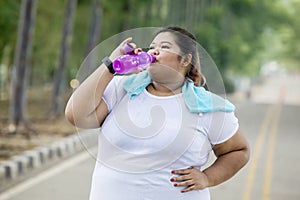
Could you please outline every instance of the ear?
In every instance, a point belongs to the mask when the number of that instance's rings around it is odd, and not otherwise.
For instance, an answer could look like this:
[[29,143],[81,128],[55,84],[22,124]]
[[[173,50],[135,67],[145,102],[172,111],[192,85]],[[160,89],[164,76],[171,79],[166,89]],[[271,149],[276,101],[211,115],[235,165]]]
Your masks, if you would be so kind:
[[181,61],[184,67],[188,67],[190,64],[192,60],[192,55],[191,54],[187,54],[183,56],[182,55],[182,60]]

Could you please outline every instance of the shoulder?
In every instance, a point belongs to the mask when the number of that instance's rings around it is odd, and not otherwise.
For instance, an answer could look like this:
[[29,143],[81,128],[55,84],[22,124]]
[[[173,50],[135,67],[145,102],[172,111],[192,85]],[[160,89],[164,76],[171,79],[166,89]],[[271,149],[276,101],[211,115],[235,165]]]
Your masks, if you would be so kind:
[[234,123],[238,122],[238,119],[233,111],[232,112],[218,111],[213,111],[215,112],[201,113],[198,114],[201,119],[203,119],[203,121],[209,125],[214,125],[219,124],[221,125],[225,123]]

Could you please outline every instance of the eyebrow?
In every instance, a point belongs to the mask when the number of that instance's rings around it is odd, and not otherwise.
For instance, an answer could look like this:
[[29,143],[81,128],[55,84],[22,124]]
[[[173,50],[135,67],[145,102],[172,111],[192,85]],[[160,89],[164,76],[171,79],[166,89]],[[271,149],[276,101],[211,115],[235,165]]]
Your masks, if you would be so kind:
[[[150,50],[150,46],[153,45],[157,44],[154,42],[152,42],[149,46],[149,47],[142,48],[142,50],[147,52],[148,51]],[[161,41],[160,44],[167,43],[172,46],[173,44],[171,42],[167,41]]]
[[[172,45],[172,43],[168,41],[161,41],[160,44],[163,43],[168,43],[168,44]],[[154,42],[150,43],[153,44],[157,44]]]

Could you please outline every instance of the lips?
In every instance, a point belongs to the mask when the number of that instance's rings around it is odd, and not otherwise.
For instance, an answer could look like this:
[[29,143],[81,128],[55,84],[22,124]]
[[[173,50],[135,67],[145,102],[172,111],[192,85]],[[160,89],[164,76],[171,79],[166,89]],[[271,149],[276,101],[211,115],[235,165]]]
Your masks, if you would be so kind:
[[155,63],[159,63],[158,57],[156,56],[154,61],[152,62]]

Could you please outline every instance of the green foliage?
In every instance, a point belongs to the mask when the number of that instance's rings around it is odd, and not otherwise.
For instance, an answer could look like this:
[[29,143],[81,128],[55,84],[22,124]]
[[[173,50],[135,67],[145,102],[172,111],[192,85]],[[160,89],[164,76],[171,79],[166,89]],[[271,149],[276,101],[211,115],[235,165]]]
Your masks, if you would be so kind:
[[[49,9],[49,1],[39,1],[37,5],[37,14],[33,41],[33,45],[32,72],[31,72],[33,79],[31,80],[31,84],[36,85],[47,82],[51,80],[54,74],[54,70],[56,69],[60,47],[61,37],[63,22],[64,9]],[[56,8],[64,8],[65,1],[57,0],[51,0],[51,7]]]
[[280,33],[283,39],[283,41],[282,41],[288,48],[284,49],[283,57],[282,59],[287,62],[291,65],[290,68],[295,69],[300,69],[299,65],[300,49],[300,42],[299,38],[300,32],[300,18],[298,17],[300,9],[300,2],[295,0],[286,6],[289,8],[289,14],[290,20],[289,18],[289,23],[282,27],[280,31]]
[[[260,65],[265,62],[276,59],[282,62],[297,63],[300,53],[300,43],[298,39],[300,32],[300,19],[297,15],[300,10],[300,1],[286,0],[287,1],[273,0],[216,0],[212,1],[204,0],[116,0],[100,0],[103,8],[103,14],[100,37],[100,41],[126,30],[141,27],[158,27],[168,25],[179,25],[187,28],[196,35],[200,43],[212,57],[222,74],[227,72],[252,75],[258,73]],[[50,1],[37,1],[37,13],[33,44],[31,79],[31,85],[38,85],[51,82],[57,65],[61,39],[65,4],[67,0],[54,0]],[[66,82],[75,77],[77,71],[86,55],[85,54],[89,26],[91,19],[92,0],[78,0],[71,50],[68,62],[68,69]],[[5,45],[14,50],[16,39],[19,13],[21,0],[0,0],[0,63]],[[294,66],[299,68],[299,64]]]
[[253,10],[255,5],[255,1],[253,0],[229,0],[227,4],[228,8],[229,8],[230,12],[234,13],[235,15],[243,17],[244,16]]
[[0,3],[0,64],[1,62],[4,51],[5,46],[9,46],[9,48],[14,48],[17,36],[17,32],[18,20],[20,11],[20,7],[21,1],[19,0],[1,0]]

